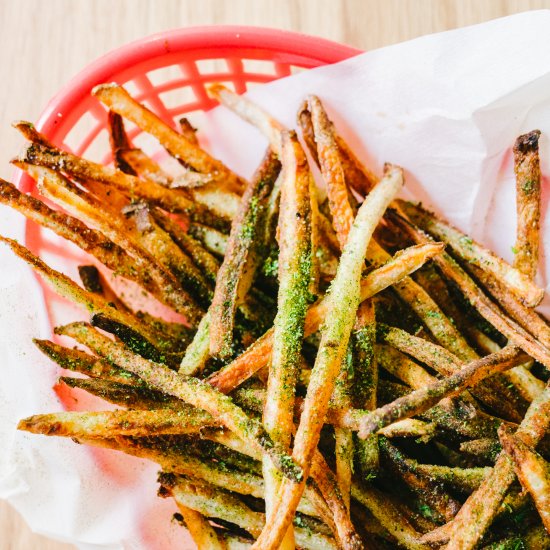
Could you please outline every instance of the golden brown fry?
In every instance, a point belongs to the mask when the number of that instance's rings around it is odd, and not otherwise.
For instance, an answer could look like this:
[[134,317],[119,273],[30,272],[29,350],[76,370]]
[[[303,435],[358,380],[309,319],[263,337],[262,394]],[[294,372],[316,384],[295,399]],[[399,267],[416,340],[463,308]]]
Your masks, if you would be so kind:
[[[501,452],[492,471],[483,481],[478,490],[470,495],[455,518],[450,524],[446,532],[450,538],[446,550],[470,550],[480,541],[496,514],[500,504],[515,477],[513,463],[506,453]],[[534,447],[544,436],[550,424],[550,384],[545,389],[531,404],[524,418],[516,432],[516,436],[521,438],[524,443]]]
[[[539,129],[517,137],[514,147],[515,172],[516,176],[517,236],[515,247],[514,267],[528,279],[533,280],[537,272],[540,242],[541,179],[538,144],[540,133]],[[527,303],[532,306],[537,304]]]
[[[312,253],[311,246],[311,203],[310,199],[311,177],[306,157],[294,133],[283,132],[281,158],[283,173],[280,184],[281,192],[278,229],[279,253],[279,284],[277,314],[274,322],[272,354],[267,385],[267,392],[263,418],[263,424],[268,434],[285,448],[289,449],[294,428],[294,400],[304,332],[304,324],[310,296],[309,289],[311,278]],[[280,478],[271,461],[267,458],[263,462],[263,472],[266,489],[266,515],[269,520],[273,511],[280,485]],[[290,528],[280,545],[281,549],[294,548],[294,533]]]
[[199,145],[198,139],[196,134],[198,130],[191,123],[188,118],[182,116],[179,120],[180,133],[190,142],[194,143],[195,145]]
[[220,84],[212,84],[207,87],[207,91],[208,95],[230,109],[242,118],[257,128],[268,139],[272,149],[276,154],[281,155],[281,133],[285,128],[278,122],[256,104],[244,97],[233,92],[226,87]]
[[350,229],[353,223],[354,213],[349,201],[348,192],[340,159],[339,151],[334,137],[332,125],[318,97],[310,95],[305,102],[310,113],[313,129],[315,142],[317,146],[317,156],[323,177],[327,187],[327,193],[334,226],[341,248],[345,245]]
[[83,438],[110,438],[122,436],[143,437],[155,435],[184,434],[198,433],[203,427],[214,426],[219,426],[219,422],[215,421],[209,413],[189,407],[186,410],[182,409],[178,411],[167,409],[144,411],[140,410],[128,411],[121,410],[101,412],[64,412],[31,416],[19,422],[18,429],[38,434]]
[[525,360],[525,356],[515,346],[508,346],[499,352],[472,362],[456,373],[444,379],[432,383],[423,389],[419,389],[380,408],[375,411],[366,414],[359,431],[360,437],[364,437],[398,420],[411,417],[427,410],[444,398],[454,397],[485,378],[497,372],[501,372],[518,364]]
[[227,550],[227,545],[225,542],[223,535],[218,536],[217,532],[210,524],[203,515],[180,502],[176,501],[176,504],[184,522],[185,526],[199,550]]
[[75,323],[55,329],[57,333],[70,336],[99,354],[106,357],[122,368],[134,373],[153,388],[178,398],[198,408],[203,409],[219,419],[229,429],[233,431],[257,450],[263,449],[272,459],[274,463],[286,475],[300,480],[302,476],[302,470],[280,447],[273,442],[259,423],[248,416],[227,397],[217,391],[204,381],[193,377],[183,377],[164,366],[145,359],[107,338],[85,323]]
[[398,200],[399,209],[418,226],[438,239],[448,243],[462,258],[471,263],[490,273],[505,284],[521,299],[530,307],[536,306],[542,299],[544,291],[536,286],[531,279],[515,267],[511,266],[506,262],[459,230],[424,209],[419,205],[404,201]]
[[[431,248],[412,247],[397,254],[389,261],[371,272],[361,281],[360,294],[361,302],[369,298],[413,272],[435,255],[442,251],[442,245],[436,245]],[[272,342],[272,329],[260,338],[244,353],[228,365],[216,373],[210,378],[210,382],[222,392],[227,393],[249,378],[269,361]],[[327,313],[327,302],[325,298],[310,307],[306,316],[306,320],[304,336],[308,337],[318,330]]]
[[[540,362],[550,369],[550,350],[511,319],[504,316],[500,310],[486,296],[482,291],[458,264],[455,260],[445,253],[443,253],[433,259],[445,276],[456,284],[462,293],[483,317],[500,332],[516,345],[524,350],[527,354]],[[417,243],[425,243],[430,241],[429,237],[423,233],[402,217],[393,215],[391,220],[398,223],[400,228],[404,229]]]
[[304,481],[289,483],[283,482],[276,510],[269,530],[264,529],[255,546],[259,548],[277,548],[291,521],[302,493],[310,469],[311,459],[317,445],[336,377],[341,367],[355,318],[356,311],[361,299],[360,281],[367,246],[374,230],[385,210],[403,183],[402,169],[392,166],[387,166],[385,176],[367,198],[359,210],[342,255],[336,276],[332,284],[328,302],[328,313],[322,331],[321,342],[311,377],[300,423],[297,430],[293,451],[293,456],[304,472]]
[[148,156],[140,149],[135,148],[125,149],[120,148],[116,152],[117,163],[125,167],[124,168],[117,166],[126,173],[134,173],[138,176],[155,182],[167,188],[172,180],[172,177],[161,168],[161,166]]
[[46,167],[66,173],[82,181],[95,181],[110,185],[114,188],[132,198],[136,196],[171,212],[187,214],[192,221],[205,222],[214,227],[225,228],[229,225],[229,220],[214,214],[206,207],[193,201],[184,190],[167,189],[152,180],[145,181],[121,171],[92,162],[55,148],[47,148],[34,142],[13,162],[22,163]]
[[550,536],[550,464],[531,447],[524,442],[521,438],[508,433],[504,428],[499,431],[499,437],[504,450],[513,461],[516,474],[524,489],[528,491],[531,495],[547,531]]
[[85,290],[80,287],[65,275],[52,269],[43,262],[37,257],[30,253],[30,251],[13,240],[0,236],[0,241],[8,245],[14,253],[26,262],[60,295],[75,303],[83,306],[89,311],[93,313],[101,313],[123,324],[131,327],[144,338],[155,345],[162,346],[162,342],[158,341],[157,335],[140,324],[137,324],[135,318],[127,313],[120,311],[113,307],[102,297]]
[[47,168],[28,165],[19,165],[37,180],[44,195],[62,204],[64,208],[72,211],[92,225],[100,227],[102,232],[130,255],[139,268],[139,283],[147,290],[162,302],[170,306],[176,311],[185,315],[190,323],[195,323],[200,312],[194,301],[184,290],[173,275],[165,271],[135,239],[127,230],[125,219],[83,192],[61,175]]
[[117,155],[118,150],[131,149],[131,144],[125,130],[123,119],[120,115],[110,110],[109,109],[107,123],[109,134],[109,140],[111,149],[115,163],[115,166],[122,171],[135,175],[132,171],[128,172],[125,168],[130,168],[125,165],[120,166],[120,160]]
[[243,187],[243,181],[220,162],[212,157],[198,146],[174,130],[148,109],[134,100],[123,87],[113,84],[102,84],[94,88],[92,92],[95,97],[110,109],[131,121],[143,130],[157,138],[162,145],[172,156],[190,166],[198,172],[209,174],[212,182],[215,182],[231,190],[238,191]]
[[140,380],[129,372],[124,371],[97,357],[76,349],[67,348],[48,340],[33,339],[34,344],[46,355],[58,364],[61,368],[78,372],[94,378],[100,378],[124,384],[135,384]]
[[[226,359],[231,356],[235,313],[238,304],[243,301],[253,282],[257,271],[264,259],[263,226],[265,222],[265,212],[271,191],[280,169],[280,163],[270,151],[265,157],[251,182],[246,188],[239,213],[233,222],[224,259],[219,271],[210,311],[210,354]],[[309,205],[309,194],[307,198]]]
[[12,184],[0,179],[0,202],[9,206],[19,211],[29,219],[53,231],[62,237],[72,242],[95,257],[108,268],[129,279],[139,281],[143,275],[138,273],[139,269],[133,260],[125,251],[100,232],[90,228],[76,218],[50,208],[40,201],[29,195],[23,194]]

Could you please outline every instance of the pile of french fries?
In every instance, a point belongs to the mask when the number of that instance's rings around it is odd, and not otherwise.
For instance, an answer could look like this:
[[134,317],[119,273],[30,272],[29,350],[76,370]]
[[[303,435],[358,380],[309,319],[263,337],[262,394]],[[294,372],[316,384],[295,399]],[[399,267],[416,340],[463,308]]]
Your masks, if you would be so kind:
[[[173,498],[179,510],[177,516],[201,549],[276,548],[537,549],[550,548],[550,327],[534,309],[544,296],[534,281],[538,262],[541,189],[537,130],[519,137],[514,145],[518,222],[513,266],[423,207],[395,198],[404,183],[402,168],[386,163],[381,177],[365,168],[336,130],[318,97],[307,97],[296,116],[302,140],[253,103],[218,84],[208,88],[211,96],[262,131],[270,145],[251,181],[246,181],[201,148],[193,127],[183,118],[177,131],[113,83],[96,87],[92,93],[109,111],[108,120],[114,167],[94,163],[59,149],[27,122],[14,124],[31,143],[13,163],[34,178],[45,202],[0,181],[0,201],[87,251],[95,264],[79,266],[81,285],[53,269],[14,240],[0,238],[62,296],[89,310],[91,320],[55,327],[55,334],[73,339],[79,347],[65,347],[51,340],[34,340],[39,349],[62,368],[80,375],[60,377],[60,383],[92,394],[118,406],[114,411],[41,414],[20,421],[19,430],[57,436],[151,460],[161,467],[159,496]],[[182,167],[176,176],[130,143],[125,131],[124,118],[153,136]],[[138,285],[152,302],[173,311],[171,320],[137,308],[112,286],[115,277]],[[327,191],[322,201],[311,171],[316,163]]]

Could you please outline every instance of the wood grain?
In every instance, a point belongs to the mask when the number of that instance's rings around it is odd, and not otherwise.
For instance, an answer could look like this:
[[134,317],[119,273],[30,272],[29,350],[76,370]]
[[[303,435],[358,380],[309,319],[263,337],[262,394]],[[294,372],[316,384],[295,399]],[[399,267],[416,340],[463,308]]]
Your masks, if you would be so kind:
[[[0,0],[0,80],[3,92],[0,104],[0,176],[10,178],[9,159],[17,153],[22,141],[10,127],[10,122],[15,119],[35,120],[50,97],[73,75],[88,63],[105,52],[146,35],[176,27],[211,24],[243,24],[282,28],[320,36],[369,50],[427,34],[472,24],[530,9],[550,8],[550,0],[161,0]],[[0,502],[0,550],[67,550],[72,546],[51,541],[31,533],[17,513],[6,502]]]

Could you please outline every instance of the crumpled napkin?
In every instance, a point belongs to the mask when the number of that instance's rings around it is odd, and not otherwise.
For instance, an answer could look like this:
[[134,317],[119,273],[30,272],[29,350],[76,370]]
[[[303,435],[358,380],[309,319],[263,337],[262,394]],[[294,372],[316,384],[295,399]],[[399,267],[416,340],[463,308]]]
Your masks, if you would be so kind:
[[[550,101],[550,10],[528,12],[479,25],[429,36],[370,52],[340,63],[305,72],[252,89],[249,95],[288,127],[295,127],[296,110],[306,94],[315,93],[321,98],[341,133],[371,168],[379,172],[386,160],[406,168],[406,196],[420,199],[509,261],[515,238],[515,194],[511,148],[517,135],[539,127],[541,131],[541,166],[544,174],[549,174]],[[191,549],[190,539],[170,518],[175,509],[173,503],[156,497],[156,465],[96,448],[92,450],[60,438],[45,438],[15,431],[18,419],[32,414],[62,410],[64,406],[52,388],[59,373],[31,343],[31,337],[47,338],[51,334],[41,290],[32,272],[0,246],[0,350],[3,364],[0,373],[0,496],[15,505],[34,531],[90,549]],[[200,134],[208,149],[242,175],[251,176],[268,144],[258,132],[221,107],[201,117]],[[2,207],[0,233],[23,238],[22,217]],[[550,244],[550,227],[545,215],[548,193],[546,184],[543,194],[543,234],[546,249]],[[46,259],[73,277],[74,264],[58,256]],[[546,288],[548,267],[547,254],[542,254],[538,283]],[[66,320],[85,317],[69,307],[56,310]],[[75,408],[86,405],[88,397],[75,391]],[[546,298],[540,309],[548,315],[550,301]]]

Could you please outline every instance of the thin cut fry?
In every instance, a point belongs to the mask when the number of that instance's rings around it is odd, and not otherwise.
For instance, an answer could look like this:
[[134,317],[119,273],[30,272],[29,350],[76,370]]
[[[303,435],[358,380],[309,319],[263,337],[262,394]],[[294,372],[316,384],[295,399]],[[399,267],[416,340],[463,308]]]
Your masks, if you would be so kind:
[[[509,487],[514,480],[514,471],[513,462],[505,452],[501,452],[490,475],[485,478],[479,488],[468,498],[455,518],[450,525],[447,550],[468,550],[473,549],[483,536],[493,519]],[[528,445],[534,447],[544,436],[550,424],[550,384],[545,389],[531,404],[515,435]]]
[[218,535],[216,531],[210,524],[203,515],[180,502],[176,501],[178,509],[181,514],[186,527],[195,543],[199,549],[218,550],[227,550],[227,546],[223,537]]
[[525,360],[525,356],[514,346],[508,346],[499,352],[472,362],[456,373],[444,379],[433,383],[424,388],[415,391],[366,415],[359,431],[359,436],[364,437],[398,420],[408,418],[427,410],[440,401],[445,397],[452,397],[461,393],[467,388],[474,385],[485,378],[497,372],[501,372],[518,364]]
[[128,119],[145,131],[156,137],[172,156],[192,167],[198,172],[209,174],[212,182],[218,183],[223,187],[238,191],[242,188],[243,183],[239,178],[219,161],[210,156],[196,144],[179,134],[148,109],[133,99],[124,88],[115,84],[105,84],[94,87],[92,94],[111,110]]
[[522,485],[531,495],[547,531],[550,536],[550,464],[520,438],[509,433],[502,428],[499,432],[500,440],[505,451],[511,458],[514,464],[514,468],[517,476]]
[[240,408],[233,404],[231,399],[218,392],[207,383],[197,378],[180,376],[164,366],[147,360],[135,354],[107,338],[85,323],[74,323],[57,329],[57,333],[70,336],[92,349],[97,353],[107,357],[119,366],[137,375],[153,388],[178,398],[198,408],[202,408],[217,418],[229,429],[233,431],[252,446],[269,454],[275,464],[284,474],[298,480],[302,478],[302,469],[272,441],[258,422],[248,417]]
[[[308,388],[304,409],[296,435],[293,451],[293,456],[304,472],[304,480],[308,477],[312,457],[317,444],[336,378],[344,357],[353,325],[357,308],[361,299],[360,283],[361,273],[368,244],[374,230],[385,210],[403,183],[402,171],[398,167],[387,166],[385,176],[364,202],[359,210],[342,255],[336,276],[332,284],[329,297],[328,314],[322,332],[321,343]],[[255,545],[256,548],[277,548],[291,521],[304,488],[305,480],[290,484],[283,482],[277,508],[273,516],[273,522],[268,530],[263,530]]]
[[399,208],[418,226],[438,239],[448,243],[461,257],[493,275],[505,284],[512,290],[530,307],[538,305],[542,299],[544,291],[534,285],[531,279],[515,267],[511,266],[506,262],[462,232],[437,217],[420,206],[409,202],[398,200]]
[[270,194],[280,169],[280,163],[272,153],[268,153],[244,193],[239,213],[233,222],[223,263],[218,274],[214,295],[210,309],[210,353],[221,358],[227,358],[231,355],[235,312],[239,301],[242,301],[252,285],[257,270],[264,258],[261,251],[265,249],[262,237],[265,211]]
[[[294,399],[303,338],[305,317],[310,296],[309,290],[312,263],[311,234],[310,174],[305,155],[295,135],[289,132],[283,132],[281,158],[283,174],[280,184],[281,188],[280,210],[278,227],[279,255],[279,284],[277,313],[274,324],[272,351],[263,419],[263,424],[268,434],[285,448],[290,449],[291,435],[294,430]],[[263,462],[263,472],[266,490],[266,516],[269,520],[273,511],[280,485],[279,474],[267,457]],[[294,547],[293,532],[290,528],[280,546],[281,549]]]
[[514,147],[514,154],[516,179],[517,235],[515,249],[514,267],[532,281],[537,273],[540,242],[541,178],[539,158],[539,148],[538,143],[540,135],[540,130],[534,130],[517,138]]
[[[383,265],[372,271],[361,281],[360,298],[362,302],[369,298],[413,272],[435,255],[441,253],[442,245],[437,245],[431,248],[421,248],[415,247],[405,250]],[[223,393],[227,393],[242,383],[267,364],[271,353],[272,337],[271,329],[259,339],[244,353],[231,363],[212,376],[209,381]],[[317,331],[325,318],[327,311],[327,300],[323,299],[310,307],[306,316],[306,320],[304,336],[307,337]]]

